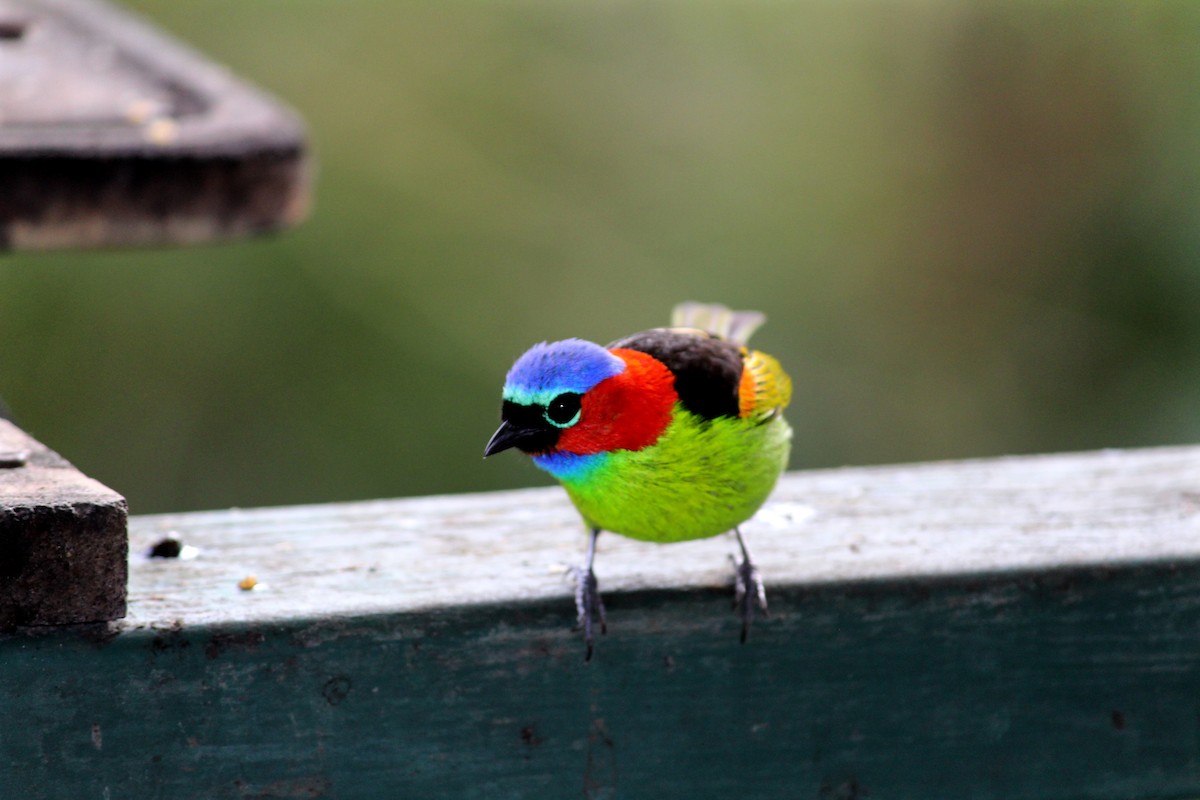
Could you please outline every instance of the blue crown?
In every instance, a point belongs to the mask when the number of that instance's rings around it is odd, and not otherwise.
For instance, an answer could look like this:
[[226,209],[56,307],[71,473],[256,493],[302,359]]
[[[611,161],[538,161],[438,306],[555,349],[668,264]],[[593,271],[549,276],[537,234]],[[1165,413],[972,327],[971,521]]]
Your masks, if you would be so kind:
[[564,392],[585,393],[599,383],[624,371],[625,362],[599,345],[579,339],[568,339],[561,341],[534,345],[517,360],[507,374],[503,398],[525,405],[545,405],[554,397]]

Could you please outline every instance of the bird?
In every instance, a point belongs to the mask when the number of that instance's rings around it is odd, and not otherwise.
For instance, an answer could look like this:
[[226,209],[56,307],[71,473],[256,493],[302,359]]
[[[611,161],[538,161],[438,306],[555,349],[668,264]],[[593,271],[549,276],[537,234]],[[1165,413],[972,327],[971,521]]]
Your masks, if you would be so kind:
[[597,540],[602,531],[661,545],[735,533],[741,556],[735,559],[735,608],[741,620],[741,642],[745,642],[756,608],[767,613],[766,590],[740,528],[767,499],[788,462],[793,432],[782,414],[793,394],[791,380],[776,358],[749,347],[748,340],[766,319],[756,311],[733,311],[720,304],[685,302],[674,307],[670,326],[650,329],[621,338],[605,346],[576,338],[535,344],[516,360],[507,373],[502,391],[501,423],[484,448],[484,458],[515,447],[561,483],[590,532],[583,566],[575,567],[577,628],[583,631],[586,661],[593,657],[595,627],[607,633],[607,619],[594,568]]

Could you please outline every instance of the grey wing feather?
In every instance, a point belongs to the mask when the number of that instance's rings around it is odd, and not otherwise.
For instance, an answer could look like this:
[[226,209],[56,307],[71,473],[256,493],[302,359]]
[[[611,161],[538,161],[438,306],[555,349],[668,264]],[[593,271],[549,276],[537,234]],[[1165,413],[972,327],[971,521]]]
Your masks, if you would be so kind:
[[696,302],[683,302],[673,309],[671,325],[677,328],[691,328],[703,331],[740,345],[746,344],[755,331],[765,322],[765,315],[756,311],[732,311],[722,304],[708,304]]

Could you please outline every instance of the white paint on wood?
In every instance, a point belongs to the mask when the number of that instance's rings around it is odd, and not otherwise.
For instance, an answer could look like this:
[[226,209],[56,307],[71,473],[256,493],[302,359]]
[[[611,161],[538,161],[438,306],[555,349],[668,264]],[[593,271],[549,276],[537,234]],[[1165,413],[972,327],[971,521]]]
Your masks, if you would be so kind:
[[[1173,447],[792,473],[785,476],[767,506],[743,528],[769,587],[883,579],[1039,571],[1090,565],[1125,566],[1151,561],[1194,561],[1200,558],[1200,447]],[[564,493],[558,487],[505,492],[338,504],[136,517],[130,520],[131,553],[128,627],[219,622],[257,623],[301,617],[416,611],[448,606],[559,597],[568,605],[574,588],[564,571],[584,553],[585,531]],[[645,544],[607,533],[601,537],[596,570],[604,592],[634,589],[730,586],[732,536],[670,545]],[[148,559],[144,552],[167,535],[199,550],[191,560]],[[259,582],[253,591],[238,587],[250,575]]]

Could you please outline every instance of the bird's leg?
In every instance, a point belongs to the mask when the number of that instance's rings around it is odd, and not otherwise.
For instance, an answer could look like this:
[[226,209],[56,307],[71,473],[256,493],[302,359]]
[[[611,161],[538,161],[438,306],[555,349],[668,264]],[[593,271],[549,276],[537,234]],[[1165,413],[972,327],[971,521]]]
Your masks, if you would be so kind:
[[606,635],[606,622],[604,605],[598,589],[598,582],[593,570],[597,538],[600,532],[600,528],[593,528],[590,535],[585,567],[574,568],[577,584],[575,597],[578,620],[576,630],[583,629],[586,646],[585,661],[590,660],[593,652],[594,640],[593,632],[594,618],[598,619],[601,633]]
[[764,588],[759,571],[752,558],[739,529],[734,529],[741,551],[742,559],[735,562],[735,607],[742,622],[741,642],[745,643],[749,628],[754,616],[755,604],[762,610],[763,614],[767,615],[767,603]]

